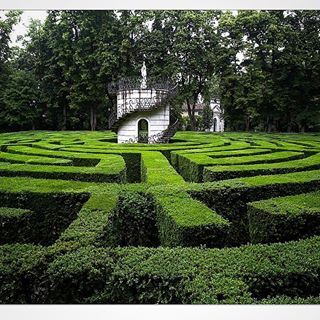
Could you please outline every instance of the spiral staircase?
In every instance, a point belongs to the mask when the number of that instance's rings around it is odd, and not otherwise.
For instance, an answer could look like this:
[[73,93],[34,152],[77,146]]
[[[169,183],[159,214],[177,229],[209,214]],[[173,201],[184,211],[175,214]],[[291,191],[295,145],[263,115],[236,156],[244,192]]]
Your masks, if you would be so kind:
[[[147,88],[151,90],[157,94],[149,98],[142,98],[129,100],[125,100],[124,105],[121,105],[121,115],[116,112],[111,113],[109,117],[109,127],[113,132],[117,133],[122,124],[123,124],[128,120],[134,115],[140,112],[151,112],[165,106],[169,104],[175,94],[174,88],[170,90],[168,84],[165,86],[158,86],[158,88],[153,87]],[[159,133],[153,136],[148,137],[148,143],[168,143],[174,135],[178,129],[179,124],[178,120],[173,123],[169,125],[166,129]],[[125,82],[121,82],[121,88],[113,86],[111,90],[109,88],[109,93],[115,93],[120,91],[124,92],[132,90],[138,86],[134,86],[130,82],[130,86],[124,87]],[[133,140],[135,141],[127,141],[130,142],[137,142],[138,138]]]

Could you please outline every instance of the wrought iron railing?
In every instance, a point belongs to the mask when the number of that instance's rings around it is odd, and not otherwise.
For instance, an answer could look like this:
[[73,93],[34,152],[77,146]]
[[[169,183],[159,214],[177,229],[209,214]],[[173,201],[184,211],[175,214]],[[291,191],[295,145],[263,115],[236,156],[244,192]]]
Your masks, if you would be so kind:
[[[142,79],[143,78],[133,77],[126,77],[116,81],[112,82],[108,84],[108,91],[110,95],[115,94],[120,91],[126,91],[137,90],[141,89]],[[146,87],[142,88],[148,90],[161,90],[168,91],[172,89],[173,88],[173,84],[171,80],[167,78],[161,77],[162,78],[156,77],[148,77],[146,83]]]
[[[111,96],[119,93],[123,94],[122,98],[123,102],[121,105],[117,105],[117,112],[113,112],[109,117],[109,128],[116,130],[117,123],[120,124],[124,117],[136,111],[149,111],[168,104],[175,94],[175,89],[171,80],[167,78],[148,77],[145,87],[141,88],[142,79],[135,77],[127,77],[111,83],[108,86],[108,92]],[[133,90],[141,90],[141,94],[148,90],[150,90],[150,97],[143,97],[143,93],[138,98],[132,98],[129,92]]]
[[156,109],[161,106],[168,104],[170,100],[174,97],[175,93],[174,90],[166,92],[162,91],[156,91],[156,95],[152,97],[148,98],[141,98],[143,97],[135,98],[128,98],[128,99],[124,97],[124,104],[117,106],[118,112],[116,113],[114,112],[110,114],[109,119],[109,128],[112,128],[115,123],[125,116],[138,111],[148,111]]
[[123,102],[124,103],[117,105],[118,112],[117,110],[118,119],[119,118],[123,116],[128,113],[130,113],[137,110],[140,111],[146,111],[150,110],[153,106],[158,105],[163,105],[163,104],[167,99],[169,92],[159,91],[156,90],[156,95],[149,97],[147,97],[127,98],[125,94],[124,93]]
[[109,127],[107,128],[111,129],[114,124],[117,120],[117,113],[115,112],[111,112],[108,119],[108,125]]

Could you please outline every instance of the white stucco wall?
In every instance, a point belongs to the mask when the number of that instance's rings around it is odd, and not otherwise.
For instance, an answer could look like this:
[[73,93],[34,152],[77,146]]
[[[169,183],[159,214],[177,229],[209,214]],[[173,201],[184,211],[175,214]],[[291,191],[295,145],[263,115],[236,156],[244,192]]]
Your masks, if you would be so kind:
[[[213,119],[215,119],[216,117],[217,123],[215,132],[223,132],[224,130],[224,126],[223,111],[221,110],[220,103],[219,99],[212,99],[209,105],[213,113]],[[199,110],[195,110],[195,116],[201,116],[203,113],[203,109],[197,109]],[[182,117],[187,118],[189,118],[188,112],[186,110],[182,112]],[[211,127],[208,131],[213,132],[214,132],[214,122]]]
[[210,108],[212,109],[213,113],[213,119],[215,119],[217,120],[216,124],[216,128],[214,128],[214,121],[210,130],[210,131],[215,132],[223,132],[224,130],[224,123],[223,114],[220,105],[220,101],[216,99],[217,100],[212,100],[210,103]]
[[142,111],[137,114],[134,114],[129,118],[119,127],[118,132],[118,143],[124,143],[129,141],[130,139],[135,140],[138,136],[138,121],[141,119],[146,119],[148,122],[148,135],[149,137],[157,134],[168,128],[170,121],[170,107],[168,105],[152,111]]

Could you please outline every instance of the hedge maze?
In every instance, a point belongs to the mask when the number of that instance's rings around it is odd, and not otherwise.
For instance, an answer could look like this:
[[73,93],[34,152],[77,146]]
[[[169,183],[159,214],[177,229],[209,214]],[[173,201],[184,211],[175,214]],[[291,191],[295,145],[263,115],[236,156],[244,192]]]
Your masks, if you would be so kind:
[[137,144],[117,145],[114,134],[107,132],[37,132],[0,133],[0,303],[202,303],[215,304],[238,303],[320,303],[320,135],[226,133],[220,134],[178,132],[169,144],[157,145]]

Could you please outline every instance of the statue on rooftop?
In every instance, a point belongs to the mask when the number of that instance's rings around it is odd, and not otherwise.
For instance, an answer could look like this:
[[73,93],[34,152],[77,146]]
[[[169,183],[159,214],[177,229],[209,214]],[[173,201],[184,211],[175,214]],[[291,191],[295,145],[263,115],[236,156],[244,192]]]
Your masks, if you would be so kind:
[[142,78],[141,85],[141,89],[146,89],[147,87],[147,72],[146,68],[145,61],[143,61],[143,65],[141,69],[141,74]]

